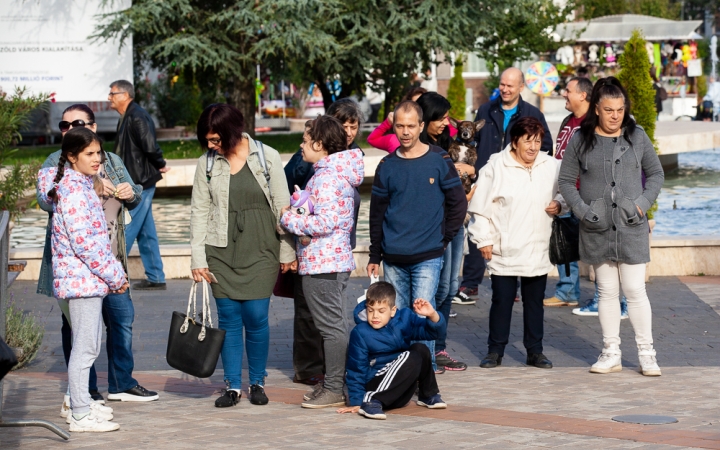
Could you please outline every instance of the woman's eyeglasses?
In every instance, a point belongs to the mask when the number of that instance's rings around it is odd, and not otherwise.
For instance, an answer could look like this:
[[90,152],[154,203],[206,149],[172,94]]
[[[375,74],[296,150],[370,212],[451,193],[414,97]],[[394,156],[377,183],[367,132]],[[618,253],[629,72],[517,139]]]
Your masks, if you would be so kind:
[[63,121],[59,122],[59,128],[61,132],[65,132],[69,130],[70,128],[75,127],[84,127],[90,125],[92,125],[96,122],[88,121],[90,122],[86,122],[83,120],[75,120],[71,122],[65,121]]

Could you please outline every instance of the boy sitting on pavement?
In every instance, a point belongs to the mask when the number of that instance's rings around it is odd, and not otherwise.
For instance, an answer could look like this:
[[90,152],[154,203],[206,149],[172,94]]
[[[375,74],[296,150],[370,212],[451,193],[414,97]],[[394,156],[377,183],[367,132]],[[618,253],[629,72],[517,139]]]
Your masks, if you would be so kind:
[[358,304],[354,312],[356,325],[350,335],[346,371],[350,406],[338,409],[338,413],[356,412],[370,419],[386,419],[383,409],[401,408],[410,401],[419,383],[418,405],[434,409],[447,408],[440,395],[432,364],[431,354],[427,346],[421,343],[410,344],[414,341],[435,340],[446,323],[429,302],[423,299],[415,299],[412,312],[409,308],[398,310],[395,305],[396,292],[392,285],[386,282],[378,282],[371,285],[366,294],[366,300]]

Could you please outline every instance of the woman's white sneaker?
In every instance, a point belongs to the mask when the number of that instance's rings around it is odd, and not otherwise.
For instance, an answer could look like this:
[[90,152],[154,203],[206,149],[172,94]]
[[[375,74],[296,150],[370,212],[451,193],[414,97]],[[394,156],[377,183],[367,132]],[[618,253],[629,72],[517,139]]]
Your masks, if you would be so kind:
[[69,415],[70,421],[70,425],[69,430],[72,432],[106,432],[118,430],[120,428],[119,424],[107,420],[99,416],[97,410],[91,407],[91,411],[81,419],[78,420],[74,418],[72,414]]
[[[102,405],[96,402],[92,402],[90,405],[90,410],[95,412],[97,416],[105,420],[109,421],[113,420],[113,409],[110,407]],[[69,424],[71,423],[72,409],[69,409],[69,413],[66,417],[66,423]]]
[[612,345],[609,347],[604,348],[596,363],[591,366],[590,373],[599,373],[603,374],[607,373],[618,372],[622,370],[621,359],[621,352],[618,346]]
[[642,374],[646,376],[661,376],[661,371],[657,363],[656,358],[656,353],[651,345],[641,345],[638,352],[639,360]]

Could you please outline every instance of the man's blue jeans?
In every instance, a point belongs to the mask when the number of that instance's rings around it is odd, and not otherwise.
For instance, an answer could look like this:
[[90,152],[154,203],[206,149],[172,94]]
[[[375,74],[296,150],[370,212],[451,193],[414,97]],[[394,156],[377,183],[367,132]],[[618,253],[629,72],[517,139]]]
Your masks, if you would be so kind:
[[[224,374],[224,379],[229,389],[241,389],[241,378],[243,347],[245,347],[249,369],[249,383],[263,385],[266,372],[270,338],[268,317],[270,298],[254,300],[234,300],[227,298],[215,298],[216,305],[217,305],[219,328],[226,331],[225,338],[221,352]],[[243,328],[245,328],[245,342],[243,342]]]
[[556,265],[559,273],[559,279],[556,285],[555,297],[565,302],[572,301],[579,301],[581,293],[580,286],[579,267],[577,262],[573,262],[569,264],[570,266],[570,276],[566,276],[566,270],[565,265]]
[[447,325],[435,342],[435,352],[439,352],[446,349],[447,328],[449,327],[449,316],[453,297],[457,293],[459,286],[459,280],[458,278],[463,256],[464,238],[465,240],[464,228],[462,228],[448,246],[443,256],[443,264],[435,297],[436,308],[439,313],[443,315]]
[[152,213],[152,200],[154,195],[155,186],[143,190],[141,202],[133,209],[129,211],[132,221],[125,227],[126,249],[128,256],[136,238],[137,240],[141,259],[144,267],[147,280],[154,283],[165,283],[165,277],[159,249],[159,243]]
[[[572,262],[570,265],[570,276],[566,276],[566,269],[565,265],[556,265],[559,273],[559,280],[556,285],[555,297],[565,302],[572,301],[579,301],[581,296],[579,270],[578,262]],[[570,213],[557,217],[562,218],[572,217]]]
[[109,294],[103,299],[102,313],[107,332],[106,344],[108,360],[108,393],[119,393],[129,390],[139,384],[132,376],[134,361],[132,350],[132,327],[135,313],[129,290],[122,294]]
[[[437,290],[441,271],[443,263],[443,257],[438,257],[433,259],[413,264],[395,264],[384,261],[384,272],[385,280],[394,286],[396,293],[396,305],[398,309],[405,308],[412,308],[412,303],[415,299],[420,298],[427,300],[435,307],[435,297]],[[419,341],[428,346],[432,356],[433,369],[436,369],[434,354],[435,341]]]

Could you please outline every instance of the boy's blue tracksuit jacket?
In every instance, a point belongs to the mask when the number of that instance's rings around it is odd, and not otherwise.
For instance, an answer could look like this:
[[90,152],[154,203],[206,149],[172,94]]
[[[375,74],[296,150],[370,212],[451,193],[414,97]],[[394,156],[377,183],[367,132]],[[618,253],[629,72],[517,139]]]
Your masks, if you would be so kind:
[[411,308],[399,309],[384,328],[375,330],[367,321],[366,306],[364,301],[357,305],[354,311],[354,317],[356,324],[350,335],[346,366],[347,374],[346,381],[348,389],[350,406],[360,406],[366,391],[365,386],[376,374],[383,367],[397,358],[400,353],[409,349],[412,341],[435,340],[440,332],[447,325],[441,314],[440,319],[437,323],[417,315]]

